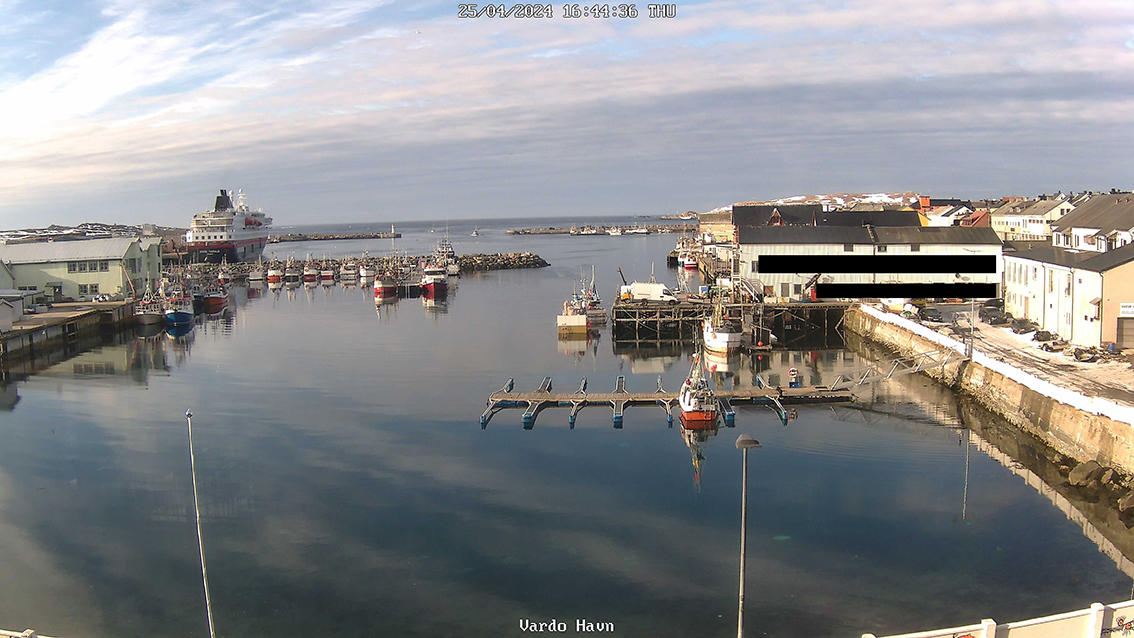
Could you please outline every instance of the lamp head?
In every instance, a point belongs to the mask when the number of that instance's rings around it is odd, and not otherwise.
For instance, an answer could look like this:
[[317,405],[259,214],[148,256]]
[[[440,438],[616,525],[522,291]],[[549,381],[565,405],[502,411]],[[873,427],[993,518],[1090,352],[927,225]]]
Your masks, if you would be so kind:
[[747,434],[742,434],[737,439],[735,444],[738,449],[755,449],[763,447],[759,442]]

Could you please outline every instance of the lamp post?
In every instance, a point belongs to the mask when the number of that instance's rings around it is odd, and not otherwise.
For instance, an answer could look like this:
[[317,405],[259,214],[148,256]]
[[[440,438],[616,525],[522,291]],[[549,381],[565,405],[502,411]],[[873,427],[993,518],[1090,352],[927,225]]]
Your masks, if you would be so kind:
[[746,553],[747,491],[747,457],[749,449],[757,449],[763,446],[748,434],[741,434],[736,441],[736,448],[743,450],[742,495],[742,511],[740,557],[739,599],[738,616],[738,638],[743,638],[744,600]]

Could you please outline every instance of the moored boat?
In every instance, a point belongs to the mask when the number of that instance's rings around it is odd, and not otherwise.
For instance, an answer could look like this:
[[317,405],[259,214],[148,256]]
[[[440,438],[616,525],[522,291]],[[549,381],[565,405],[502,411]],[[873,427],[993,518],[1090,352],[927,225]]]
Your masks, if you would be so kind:
[[285,265],[283,278],[285,283],[298,283],[301,279],[301,270],[290,257]]
[[268,283],[282,283],[284,272],[282,268],[276,267],[272,267],[267,270],[267,279]]
[[424,267],[422,271],[422,277],[420,282],[421,294],[436,297],[446,296],[448,288],[447,274],[444,268],[432,263]]
[[314,282],[319,280],[319,268],[310,260],[310,256],[308,256],[308,260],[305,262],[302,273],[302,280],[305,282]]
[[223,290],[214,288],[209,290],[204,293],[203,302],[203,309],[206,314],[214,314],[224,309],[228,302],[228,296]]
[[230,262],[252,261],[262,254],[268,240],[268,228],[273,221],[260,210],[253,211],[246,205],[242,191],[236,191],[234,204],[231,191],[221,190],[215,201],[213,209],[194,215],[186,235],[187,252],[190,261],[219,263],[224,259]]
[[258,260],[257,265],[250,270],[248,274],[248,281],[250,282],[263,281],[265,277],[265,272],[262,260]]
[[222,260],[222,263],[217,275],[217,282],[221,285],[227,285],[232,282],[232,277],[227,267],[226,261]]
[[141,325],[164,324],[166,319],[164,306],[160,299],[153,297],[147,293],[139,303],[135,307],[134,316],[137,323]]
[[359,271],[358,264],[352,259],[348,258],[343,260],[342,264],[340,266],[339,275],[340,281],[353,281],[357,278]]
[[326,256],[325,254],[320,268],[319,277],[322,282],[333,282],[335,278],[335,274],[334,271],[327,262]]
[[715,395],[709,385],[699,355],[694,355],[693,363],[688,377],[682,386],[678,399],[678,403],[680,410],[680,419],[682,427],[688,430],[698,430],[713,429],[717,423],[717,401]]
[[166,324],[174,326],[188,324],[192,324],[194,315],[192,304],[192,299],[180,291],[176,291],[165,303],[165,314]]
[[703,340],[705,349],[710,352],[725,355],[739,350],[743,334],[743,330],[740,322],[728,317],[722,304],[718,303],[712,314],[703,321]]
[[374,295],[376,299],[397,298],[398,284],[396,277],[391,274],[383,274],[382,276],[375,278],[374,285]]

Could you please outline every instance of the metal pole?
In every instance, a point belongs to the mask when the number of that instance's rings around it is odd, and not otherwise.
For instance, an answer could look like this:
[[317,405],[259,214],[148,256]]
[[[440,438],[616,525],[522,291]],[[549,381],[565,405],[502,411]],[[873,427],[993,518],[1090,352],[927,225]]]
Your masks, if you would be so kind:
[[188,433],[190,452],[195,514],[196,514],[196,522],[205,598],[210,637],[215,638],[215,632],[211,605],[211,601],[204,555],[200,516],[195,469],[195,460],[193,450],[191,411],[187,409],[185,414],[188,424]]
[[742,490],[742,509],[740,557],[739,601],[738,616],[738,638],[743,638],[744,612],[744,600],[745,578],[747,501],[747,460],[748,450],[746,447],[743,451]]

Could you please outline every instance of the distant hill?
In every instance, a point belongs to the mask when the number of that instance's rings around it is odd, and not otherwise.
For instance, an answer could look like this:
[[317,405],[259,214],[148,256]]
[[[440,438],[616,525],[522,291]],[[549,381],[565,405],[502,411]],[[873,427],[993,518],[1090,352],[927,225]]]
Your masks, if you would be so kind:
[[38,228],[0,231],[0,242],[13,244],[46,241],[59,241],[121,237],[144,235],[167,237],[183,236],[187,229],[181,228],[157,226],[148,224],[140,225],[109,224],[94,222],[89,222],[73,226],[53,225],[43,228]]

